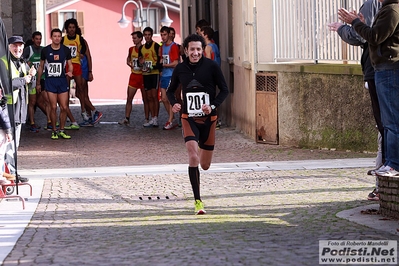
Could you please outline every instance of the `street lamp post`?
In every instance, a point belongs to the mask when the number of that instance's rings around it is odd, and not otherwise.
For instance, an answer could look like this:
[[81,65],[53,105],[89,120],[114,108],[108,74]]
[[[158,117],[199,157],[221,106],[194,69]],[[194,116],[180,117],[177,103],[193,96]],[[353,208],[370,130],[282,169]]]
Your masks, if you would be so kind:
[[129,0],[127,1],[126,1],[122,8],[122,17],[118,22],[118,23],[121,28],[125,28],[129,26],[130,21],[126,19],[125,13],[125,9],[128,4],[131,3],[135,5],[137,9],[138,16],[135,16],[135,17],[132,22],[135,28],[136,27],[141,27],[144,22],[148,23],[149,11],[150,6],[154,3],[156,2],[160,2],[163,6],[164,8],[165,14],[164,18],[160,20],[162,26],[166,26],[169,27],[173,22],[173,20],[169,18],[166,4],[164,3],[160,0],[152,0],[147,7],[146,10],[147,17],[144,21],[142,17],[143,12],[143,8],[142,4],[140,0],[134,1],[136,0]]

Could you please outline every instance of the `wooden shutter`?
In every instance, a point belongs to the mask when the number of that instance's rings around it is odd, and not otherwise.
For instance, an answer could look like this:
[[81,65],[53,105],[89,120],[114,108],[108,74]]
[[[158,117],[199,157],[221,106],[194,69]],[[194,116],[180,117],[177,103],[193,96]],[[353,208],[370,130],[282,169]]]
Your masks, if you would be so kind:
[[59,24],[58,26],[59,23],[58,20],[59,22],[59,17],[58,12],[53,12],[50,14],[51,22],[51,29],[59,28]]
[[76,17],[79,26],[82,32],[83,37],[84,35],[84,18],[83,11],[77,11],[76,13],[77,19]]

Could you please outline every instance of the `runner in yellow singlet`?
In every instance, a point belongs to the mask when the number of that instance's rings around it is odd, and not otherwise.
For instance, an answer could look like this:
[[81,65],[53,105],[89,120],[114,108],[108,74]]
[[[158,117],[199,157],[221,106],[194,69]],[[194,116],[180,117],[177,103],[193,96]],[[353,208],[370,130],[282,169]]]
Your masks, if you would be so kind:
[[146,122],[142,125],[145,127],[158,127],[158,122],[159,102],[158,97],[159,75],[160,69],[162,69],[162,65],[160,63],[160,58],[158,55],[160,45],[152,40],[153,33],[153,29],[147,26],[143,31],[143,35],[146,42],[141,48],[139,53],[140,63],[142,67],[144,86],[143,96],[144,106],[148,106],[149,111],[153,117],[149,121],[149,115],[148,110],[145,109]]
[[134,46],[129,47],[128,54],[126,60],[127,65],[130,67],[131,71],[127,91],[127,97],[125,111],[125,118],[121,121],[117,123],[124,125],[129,125],[130,121],[130,116],[132,109],[132,103],[135,95],[138,89],[144,89],[142,71],[139,65],[139,50],[142,45],[143,35],[141,31],[136,31],[131,33],[132,39]]
[[[82,117],[84,121],[90,121],[90,117],[86,111],[91,111],[93,114],[93,119],[92,124],[97,123],[102,116],[102,113],[98,112],[94,107],[89,105],[88,92],[84,88],[84,81],[82,75],[81,59],[81,55],[87,56],[88,72],[89,72],[88,79],[89,81],[93,80],[92,67],[91,55],[88,48],[87,43],[81,35],[77,34],[78,29],[79,29],[78,25],[77,20],[72,18],[65,21],[64,28],[67,34],[63,38],[63,44],[69,48],[71,52],[73,68],[73,78],[76,84],[76,96],[80,99]],[[86,105],[90,106],[91,110],[86,110]],[[74,124],[73,122],[70,129],[74,129]]]

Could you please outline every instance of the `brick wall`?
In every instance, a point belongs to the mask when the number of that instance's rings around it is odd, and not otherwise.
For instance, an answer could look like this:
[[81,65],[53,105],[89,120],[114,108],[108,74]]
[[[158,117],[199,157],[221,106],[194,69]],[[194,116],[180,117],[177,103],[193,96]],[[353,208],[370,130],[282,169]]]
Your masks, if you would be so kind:
[[378,177],[379,181],[380,204],[380,211],[381,215],[395,218],[399,219],[399,177]]

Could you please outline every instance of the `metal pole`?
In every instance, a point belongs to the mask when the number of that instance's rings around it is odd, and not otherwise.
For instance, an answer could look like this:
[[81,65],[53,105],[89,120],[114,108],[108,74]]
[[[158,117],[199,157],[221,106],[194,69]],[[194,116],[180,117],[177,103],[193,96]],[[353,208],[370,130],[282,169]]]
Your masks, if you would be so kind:
[[314,54],[315,64],[319,63],[318,62],[318,40],[319,34],[317,32],[317,13],[316,8],[317,4],[317,0],[314,0],[313,3],[314,17],[313,15],[314,20],[314,24],[313,22],[314,28],[313,30],[314,34]]

